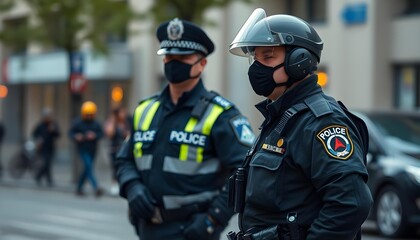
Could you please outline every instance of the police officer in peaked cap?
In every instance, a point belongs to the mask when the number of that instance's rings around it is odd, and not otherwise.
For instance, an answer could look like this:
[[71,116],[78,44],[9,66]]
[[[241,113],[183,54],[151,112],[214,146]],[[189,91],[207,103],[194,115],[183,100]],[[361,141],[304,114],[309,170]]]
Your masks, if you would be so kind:
[[116,163],[117,177],[121,188],[120,195],[128,200],[131,221],[141,239],[187,239],[192,240],[219,239],[221,231],[227,226],[229,220],[233,214],[233,210],[227,207],[227,179],[241,164],[249,147],[253,144],[255,137],[247,120],[232,103],[216,93],[206,89],[201,78],[207,63],[206,57],[214,51],[213,43],[204,31],[198,26],[190,22],[175,18],[160,25],[157,30],[157,37],[160,43],[160,48],[156,54],[163,56],[164,72],[169,85],[158,95],[150,97],[141,101],[134,112],[131,137],[125,141],[118,155]]
[[322,89],[317,83],[316,69],[321,57],[323,42],[314,28],[306,22],[296,17],[287,15],[275,15],[267,17],[263,9],[256,9],[242,27],[230,46],[230,52],[236,55],[250,58],[250,65],[248,71],[249,80],[255,93],[268,98],[255,106],[265,118],[260,135],[248,154],[243,165],[233,177],[237,181],[229,188],[234,198],[231,202],[235,211],[239,213],[239,234],[231,233],[227,236],[231,239],[292,239],[345,240],[360,239],[360,227],[368,215],[372,202],[371,194],[366,183],[368,176],[365,164],[368,142],[367,128],[364,122],[347,111],[343,104],[324,94]]

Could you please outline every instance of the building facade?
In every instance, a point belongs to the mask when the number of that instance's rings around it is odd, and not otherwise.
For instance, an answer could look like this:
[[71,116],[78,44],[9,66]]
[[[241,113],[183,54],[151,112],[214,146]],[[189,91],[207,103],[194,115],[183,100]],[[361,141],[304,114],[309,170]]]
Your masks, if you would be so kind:
[[[223,9],[209,9],[205,17],[215,22],[217,26],[204,26],[215,43],[216,49],[209,59],[203,78],[208,88],[219,92],[235,103],[250,120],[255,131],[262,118],[253,105],[263,98],[255,96],[248,81],[247,71],[249,64],[247,59],[234,56],[228,53],[229,45],[247,18],[257,6],[264,8],[268,15],[283,13],[296,15],[311,23],[317,30],[324,42],[324,48],[319,69],[327,74],[328,81],[324,88],[327,93],[342,101],[350,108],[363,110],[384,109],[397,109],[416,110],[420,109],[420,3],[415,0],[281,0],[277,1],[265,0],[256,0],[251,5],[235,2]],[[70,123],[69,96],[67,81],[68,71],[65,67],[66,61],[60,52],[47,52],[29,44],[24,57],[20,55],[9,55],[2,46],[3,67],[0,80],[9,87],[9,95],[0,101],[0,117],[7,126],[6,143],[15,144],[28,137],[43,107],[51,107],[57,115],[64,135],[58,144],[64,157],[70,143],[65,135]],[[130,23],[128,28],[142,33],[129,36],[116,44],[110,44],[111,56],[95,58],[88,47],[84,48],[85,56],[84,67],[89,84],[83,99],[97,101],[99,108],[98,119],[104,121],[113,103],[111,92],[114,87],[121,87],[124,91],[123,105],[132,111],[139,100],[160,90],[165,85],[162,58],[155,54],[159,46],[153,31],[155,24],[151,21],[143,20]],[[0,17],[0,21],[3,27],[13,20],[28,14],[29,9],[22,5],[15,10]],[[128,3],[137,11],[143,11],[149,8],[154,0],[132,0]]]

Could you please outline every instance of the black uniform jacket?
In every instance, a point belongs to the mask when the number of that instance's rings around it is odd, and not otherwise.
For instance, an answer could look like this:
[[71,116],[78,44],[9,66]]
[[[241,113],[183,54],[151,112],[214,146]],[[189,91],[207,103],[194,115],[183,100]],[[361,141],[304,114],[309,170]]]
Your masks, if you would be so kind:
[[80,142],[77,142],[77,148],[80,150],[84,150],[94,154],[96,153],[97,145],[100,138],[102,138],[103,134],[102,127],[100,123],[98,121],[94,120],[84,120],[80,118],[75,120],[71,127],[69,131],[69,136],[73,141],[76,134],[83,134],[84,136],[89,132],[94,132],[96,136],[96,138],[92,140],[84,140]]
[[54,152],[55,148],[55,140],[60,136],[60,132],[58,126],[56,122],[51,122],[47,123],[43,121],[37,125],[32,134],[33,137],[38,140],[39,138],[41,141],[41,147],[40,151],[44,153],[50,153]]
[[[227,206],[227,190],[225,186],[227,178],[232,171],[241,165],[247,151],[255,138],[245,117],[241,115],[234,105],[218,95],[211,99],[209,105],[213,106],[222,111],[220,115],[205,110],[199,119],[191,120],[193,108],[209,93],[200,81],[194,89],[189,92],[183,94],[176,106],[172,103],[168,87],[158,96],[148,99],[160,103],[148,128],[141,131],[133,129],[131,138],[125,141],[118,154],[116,163],[117,177],[121,187],[121,196],[125,196],[124,188],[130,182],[138,180],[146,186],[156,200],[158,207],[165,209],[176,209],[189,204],[200,202],[212,202],[208,213],[224,226],[234,213]],[[202,132],[188,131],[186,126],[193,122],[197,128],[203,122],[215,120],[207,136]],[[134,156],[133,151],[136,144],[141,144],[141,157]],[[147,115],[137,118],[141,121],[147,118]],[[135,112],[133,125],[137,125]],[[150,111],[154,106],[144,108]],[[186,159],[181,160],[182,156],[188,156]],[[217,116],[216,120],[210,116]]]
[[[361,135],[353,122],[343,111],[334,99],[325,95],[317,82],[317,76],[313,75],[287,91],[284,95],[274,102],[265,101],[257,105],[265,118],[255,152],[249,165],[246,194],[246,203],[242,219],[242,230],[246,231],[252,228],[265,228],[278,224],[288,226],[288,216],[294,216],[293,220],[297,221],[300,226],[308,229],[306,239],[353,239],[359,230],[361,225],[368,215],[372,202],[372,198],[366,183],[368,175],[364,162],[363,146]],[[284,112],[296,103],[304,103],[308,105],[308,109],[294,116],[287,124],[281,136],[273,130],[278,124]]]

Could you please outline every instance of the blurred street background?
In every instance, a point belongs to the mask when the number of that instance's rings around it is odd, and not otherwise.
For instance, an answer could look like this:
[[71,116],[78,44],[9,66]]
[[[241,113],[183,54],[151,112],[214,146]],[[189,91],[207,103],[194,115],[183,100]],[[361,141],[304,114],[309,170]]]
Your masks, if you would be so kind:
[[[134,230],[129,223],[127,217],[127,207],[126,202],[120,199],[106,197],[99,200],[93,197],[81,198],[77,198],[67,193],[59,191],[35,190],[27,187],[21,188],[15,188],[0,186],[1,193],[0,198],[1,205],[0,210],[0,239],[5,240],[91,240],[95,239],[112,240],[136,240]],[[363,240],[379,240],[384,238],[377,235],[375,225],[371,221],[364,224],[363,232]],[[225,234],[231,230],[237,230],[237,219],[235,215],[225,231]],[[223,238],[227,235],[222,234]]]
[[[249,66],[247,59],[235,57],[228,53],[229,45],[248,16],[258,7],[264,8],[268,15],[283,13],[295,15],[307,21],[316,28],[325,44],[318,71],[319,83],[328,94],[345,103],[348,108],[365,112],[382,111],[403,111],[418,116],[420,107],[420,0],[209,0],[46,0],[40,1],[18,0],[0,0],[0,123],[0,162],[3,169],[0,180],[0,240],[55,239],[137,239],[126,218],[126,201],[115,196],[118,190],[113,183],[110,162],[110,141],[105,136],[99,143],[96,159],[95,174],[105,196],[101,198],[93,197],[91,188],[85,188],[88,195],[82,198],[75,196],[76,180],[81,168],[72,140],[67,136],[73,120],[79,116],[81,103],[88,100],[95,102],[98,108],[96,119],[102,124],[109,120],[115,108],[125,108],[130,114],[140,100],[157,92],[166,84],[161,59],[155,54],[159,46],[155,36],[156,27],[160,22],[177,17],[203,25],[216,45],[215,53],[209,56],[207,69],[203,76],[205,85],[230,99],[251,122],[253,129],[257,130],[262,118],[253,105],[262,99],[254,95],[248,81],[247,70]],[[28,150],[26,143],[31,142],[37,146],[33,131],[46,115],[46,109],[62,133],[57,139],[51,167],[53,183],[38,182],[35,176],[41,160],[28,157],[29,161],[15,165]],[[415,135],[409,146],[417,151],[412,157],[420,156],[420,129],[412,123],[409,132]],[[364,239],[385,239],[377,234],[374,221],[369,220],[364,226]],[[420,164],[411,166],[409,175],[420,192]],[[415,214],[420,214],[420,197],[411,201]],[[238,229],[234,219],[229,228]],[[408,219],[405,214],[401,214],[403,221]],[[412,217],[416,222],[420,225],[419,218]],[[372,159],[379,155],[374,151]]]

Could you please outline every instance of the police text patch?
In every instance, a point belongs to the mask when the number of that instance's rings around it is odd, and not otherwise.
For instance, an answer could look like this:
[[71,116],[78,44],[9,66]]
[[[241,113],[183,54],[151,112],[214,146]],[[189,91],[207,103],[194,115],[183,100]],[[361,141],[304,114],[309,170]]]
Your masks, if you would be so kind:
[[155,137],[156,131],[154,130],[149,130],[145,131],[135,131],[133,137],[134,142],[139,142],[148,143],[153,142]]
[[172,130],[174,131],[171,131],[169,142],[179,144],[187,144],[196,146],[205,147],[207,138],[207,136],[205,135],[190,132],[178,131]]
[[332,125],[327,127],[322,130],[317,134],[317,138],[322,142],[327,153],[332,157],[343,160],[348,159],[352,155],[353,151],[353,145],[352,141],[348,132],[348,127],[336,125]]
[[238,116],[231,119],[230,122],[233,129],[237,138],[241,143],[246,145],[249,146],[253,144],[255,140],[255,136],[251,129],[250,125],[246,117],[242,116]]

